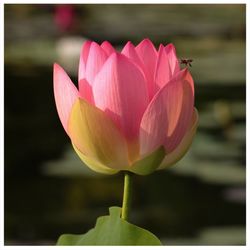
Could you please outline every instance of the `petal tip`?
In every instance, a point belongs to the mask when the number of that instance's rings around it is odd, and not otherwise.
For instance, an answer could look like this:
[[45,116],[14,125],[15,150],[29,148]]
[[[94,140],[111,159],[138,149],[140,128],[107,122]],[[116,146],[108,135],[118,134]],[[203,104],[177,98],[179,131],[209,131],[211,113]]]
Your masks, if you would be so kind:
[[176,47],[172,44],[174,43],[170,43],[166,45],[165,48],[167,48],[172,49]]
[[133,43],[130,41],[129,41],[125,44],[124,48],[127,48],[134,47]]
[[152,41],[148,38],[144,38],[142,41],[142,43],[152,43]]
[[62,68],[59,64],[55,62],[53,65],[54,72],[55,71],[62,69]]

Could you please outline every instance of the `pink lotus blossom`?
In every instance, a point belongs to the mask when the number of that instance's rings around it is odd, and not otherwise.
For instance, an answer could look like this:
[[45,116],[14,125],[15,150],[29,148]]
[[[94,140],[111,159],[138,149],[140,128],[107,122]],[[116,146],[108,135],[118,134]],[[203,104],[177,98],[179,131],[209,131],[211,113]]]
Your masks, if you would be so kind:
[[122,170],[126,170],[143,175],[148,174],[157,169],[168,167],[178,161],[186,152],[190,146],[198,124],[198,113],[194,106],[194,86],[192,77],[187,68],[181,69],[176,54],[175,48],[172,44],[162,45],[157,50],[149,39],[145,39],[139,45],[135,46],[130,42],[125,45],[121,52],[117,52],[109,42],[105,41],[100,45],[92,41],[86,41],[83,45],[80,56],[78,79],[78,90],[67,75],[58,64],[54,64],[54,92],[57,110],[63,126],[69,137],[76,152],[86,165],[95,171],[103,173],[112,174]]
[[60,4],[55,6],[55,10],[54,19],[55,23],[60,30],[62,31],[66,31],[70,30],[73,26],[75,17],[75,11],[73,5],[67,4]]

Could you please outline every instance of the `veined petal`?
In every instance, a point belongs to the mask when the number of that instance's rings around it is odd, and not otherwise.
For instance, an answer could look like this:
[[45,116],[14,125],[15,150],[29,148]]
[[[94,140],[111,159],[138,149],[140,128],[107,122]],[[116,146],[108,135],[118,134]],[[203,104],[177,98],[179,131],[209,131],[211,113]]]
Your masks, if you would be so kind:
[[129,165],[128,160],[127,146],[125,140],[110,118],[102,111],[82,99],[78,99],[73,106],[70,116],[68,127],[69,134],[73,144],[77,147],[78,150],[88,157],[96,160],[101,164],[114,169],[124,169]]
[[168,56],[169,63],[171,70],[172,75],[173,75],[177,74],[180,70],[179,62],[176,54],[176,50],[173,44],[168,44],[165,48],[167,56]]
[[82,152],[78,150],[76,146],[73,144],[72,144],[75,151],[81,160],[91,169],[96,172],[104,174],[114,174],[118,172],[120,171],[118,170],[112,169],[102,164],[96,160],[83,154]]
[[106,53],[97,43],[93,42],[92,42],[90,47],[89,52],[88,58],[86,66],[86,78],[90,85],[93,85],[94,79],[97,73],[99,72],[107,58],[107,54]]
[[177,92],[179,91],[178,98],[178,105],[173,103],[172,104],[173,106],[176,105],[176,114],[173,113],[173,119],[170,120],[174,123],[169,123],[167,131],[167,136],[166,140],[164,144],[167,152],[172,152],[178,145],[181,141],[187,130],[189,125],[192,118],[193,109],[194,105],[194,87],[193,80],[188,70],[184,68],[183,72],[183,77],[181,73],[176,75],[176,84],[180,83],[181,87]]
[[92,42],[88,40],[83,44],[83,45],[81,50],[79,63],[78,76],[78,81],[79,83],[81,79],[85,78],[86,65],[89,52],[90,47]]
[[115,50],[111,44],[107,41],[105,41],[101,44],[101,48],[106,52],[107,56],[110,56],[113,52],[114,54]]
[[162,169],[173,165],[178,161],[185,155],[192,143],[194,135],[195,135],[197,129],[198,123],[198,111],[194,108],[193,114],[192,116],[192,120],[186,133],[181,141],[177,147],[170,153],[166,155],[159,168],[157,169]]
[[147,89],[148,91],[148,95],[150,94],[149,91],[150,92],[154,85],[154,84],[152,81],[152,77],[148,71],[146,69],[140,58],[137,53],[135,48],[133,44],[129,41],[124,47],[120,53],[126,56],[138,66],[143,73],[146,80]]
[[188,70],[184,69],[173,78],[156,94],[147,108],[142,119],[140,129],[140,155],[145,155],[153,151],[160,146],[164,145],[167,153],[171,152],[178,144],[184,135],[186,131],[192,116],[194,99],[193,86],[193,81],[188,81],[191,79]]
[[93,88],[94,98],[96,106],[106,112],[121,129],[128,140],[132,140],[138,137],[138,135],[141,118],[148,104],[148,98],[145,80],[143,75],[136,65],[123,55],[114,52],[104,65],[99,74],[96,76]]
[[149,99],[151,100],[155,92],[154,77],[156,64],[157,56],[157,52],[154,46],[150,40],[148,39],[144,39],[141,43],[136,46],[136,51],[138,55],[143,63],[145,67],[145,73],[148,80],[148,85]]
[[56,63],[54,64],[53,75],[54,94],[56,105],[57,111],[62,124],[66,132],[68,133],[68,129],[67,129],[69,117],[72,107],[77,98],[78,98],[79,94],[77,89],[65,71]]
[[138,55],[134,46],[130,41],[128,41],[122,50],[121,53],[122,54],[129,58],[129,59],[135,63],[141,68],[142,68],[142,64],[143,65],[141,60]]
[[92,91],[92,87],[88,82],[86,79],[81,79],[79,83],[79,91],[81,98],[85,99],[87,101],[92,104],[94,104],[93,94]]
[[[139,43],[136,47],[136,51],[139,56],[144,63],[144,64],[148,66],[149,69],[149,66],[154,66],[156,62],[157,56],[157,52],[152,42],[148,39],[144,39],[143,41]],[[150,67],[150,70],[154,70],[154,67]]]
[[160,45],[159,52],[156,65],[155,76],[155,82],[157,87],[156,90],[157,91],[162,88],[165,84],[169,82],[172,77],[172,75],[171,68],[169,63],[169,59],[166,52],[165,47],[162,45]]

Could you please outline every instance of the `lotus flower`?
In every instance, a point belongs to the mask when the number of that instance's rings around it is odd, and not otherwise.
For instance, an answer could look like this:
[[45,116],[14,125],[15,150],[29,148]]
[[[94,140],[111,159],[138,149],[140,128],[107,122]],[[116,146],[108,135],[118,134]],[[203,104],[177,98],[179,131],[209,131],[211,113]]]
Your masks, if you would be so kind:
[[86,41],[81,49],[78,77],[78,90],[74,85],[67,74],[58,64],[54,64],[54,92],[57,110],[62,124],[72,143],[74,149],[83,162],[94,171],[107,174],[113,174],[124,169],[141,175],[149,174],[155,170],[164,168],[174,164],[184,155],[190,146],[198,124],[198,114],[194,106],[194,86],[192,77],[187,68],[181,70],[174,46],[170,43],[166,46],[160,45],[158,51],[148,38],[135,47],[130,41],[125,45],[121,52],[117,52],[109,42],[105,41],[100,45],[92,41]]
[[61,31],[67,31],[73,28],[75,19],[75,10],[73,5],[67,4],[56,5],[55,8],[54,21],[57,26],[60,30]]

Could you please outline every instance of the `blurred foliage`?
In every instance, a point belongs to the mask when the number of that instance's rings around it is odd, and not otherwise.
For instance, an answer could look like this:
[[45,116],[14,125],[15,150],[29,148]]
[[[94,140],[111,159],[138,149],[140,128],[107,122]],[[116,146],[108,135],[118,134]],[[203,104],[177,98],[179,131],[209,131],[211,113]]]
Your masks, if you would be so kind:
[[5,245],[24,245],[55,244],[59,235],[67,232],[79,234],[92,228],[98,216],[105,215],[108,207],[121,204],[123,180],[122,174],[107,177],[93,173],[77,158],[61,125],[56,112],[53,95],[52,76],[52,64],[56,61],[65,68],[75,82],[81,44],[86,39],[93,39],[99,42],[107,39],[119,49],[130,39],[135,45],[144,38],[149,37],[157,46],[162,43],[174,42],[179,56],[194,59],[191,70],[195,81],[196,105],[200,115],[200,125],[191,150],[175,167],[145,177],[134,176],[133,210],[131,216],[133,223],[154,232],[165,245],[218,245],[245,244],[245,221],[246,217],[245,196],[245,111],[246,107],[245,64],[245,30],[246,26],[245,5],[215,5],[137,4],[71,5],[70,15],[60,17],[60,6],[51,4],[43,5],[5,4],[5,130]]

